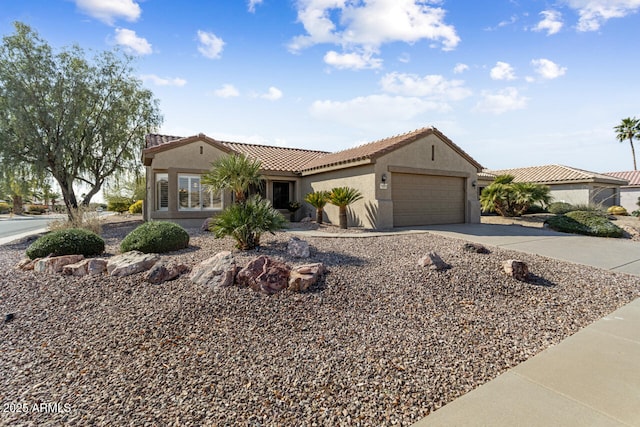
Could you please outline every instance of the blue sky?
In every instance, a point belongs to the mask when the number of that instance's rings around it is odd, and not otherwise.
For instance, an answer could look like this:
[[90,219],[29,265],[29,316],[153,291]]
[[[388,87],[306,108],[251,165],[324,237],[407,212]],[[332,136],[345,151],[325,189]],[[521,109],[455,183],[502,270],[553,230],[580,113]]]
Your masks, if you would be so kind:
[[159,100],[164,119],[160,133],[183,136],[201,133],[223,140],[335,151],[427,126],[435,126],[487,168],[496,169],[557,163],[599,172],[629,170],[633,167],[629,144],[617,142],[613,128],[625,117],[640,116],[640,56],[635,45],[640,37],[640,0],[495,0],[491,1],[339,0],[245,0],[223,1],[123,0],[0,0],[0,35],[13,33],[12,21],[28,23],[56,48],[73,44],[98,51],[119,47],[136,56],[136,73]]

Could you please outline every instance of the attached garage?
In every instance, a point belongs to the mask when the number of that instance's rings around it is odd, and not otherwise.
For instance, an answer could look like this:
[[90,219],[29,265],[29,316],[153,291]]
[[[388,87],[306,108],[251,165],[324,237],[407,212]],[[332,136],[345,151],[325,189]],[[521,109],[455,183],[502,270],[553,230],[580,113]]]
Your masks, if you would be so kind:
[[401,173],[392,173],[392,182],[393,222],[394,227],[443,224],[460,223],[465,223],[465,177]]

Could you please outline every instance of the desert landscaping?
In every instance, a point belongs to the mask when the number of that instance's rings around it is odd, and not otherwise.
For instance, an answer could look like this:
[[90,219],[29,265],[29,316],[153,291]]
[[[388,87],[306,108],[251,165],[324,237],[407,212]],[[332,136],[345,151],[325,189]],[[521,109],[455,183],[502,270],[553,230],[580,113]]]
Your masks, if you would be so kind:
[[[9,374],[0,379],[0,401],[31,405],[41,402],[58,402],[64,410],[51,412],[4,413],[0,425],[174,424],[179,425],[408,425],[561,340],[640,295],[637,277],[490,247],[488,254],[468,252],[463,241],[427,234],[353,238],[305,237],[311,248],[308,259],[291,258],[286,251],[291,232],[264,235],[257,251],[234,251],[231,238],[215,239],[210,233],[191,228],[189,248],[160,256],[161,260],[195,265],[221,251],[231,251],[240,265],[262,254],[292,265],[321,262],[329,271],[306,292],[285,291],[269,296],[245,287],[214,288],[194,283],[185,275],[158,285],[144,281],[144,272],[125,277],[97,276],[75,277],[15,270],[29,242],[25,241],[0,247],[0,313],[14,315],[0,327],[0,363]],[[103,227],[107,258],[117,255],[121,239],[141,221],[129,219],[112,220]],[[526,283],[507,276],[500,265],[507,259],[521,259],[529,265],[530,277]],[[430,252],[436,252],[451,268],[439,271],[417,264],[420,258]]]

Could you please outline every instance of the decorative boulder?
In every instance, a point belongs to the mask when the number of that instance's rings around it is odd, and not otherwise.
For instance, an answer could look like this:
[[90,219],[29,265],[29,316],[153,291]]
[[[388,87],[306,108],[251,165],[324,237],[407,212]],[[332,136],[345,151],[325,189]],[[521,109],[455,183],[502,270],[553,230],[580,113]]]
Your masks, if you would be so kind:
[[236,277],[237,283],[242,286],[248,286],[257,291],[267,294],[274,294],[288,287],[291,268],[282,262],[274,260],[266,256],[261,256],[249,262],[246,267],[239,271]]
[[233,285],[235,278],[238,269],[234,257],[230,251],[223,251],[203,261],[192,269],[189,279],[196,283],[216,287],[225,287]]
[[88,259],[85,259],[77,263],[66,265],[61,272],[65,275],[81,276],[90,275],[99,275],[103,274],[106,270],[107,264],[107,260],[100,258],[92,258]]
[[418,265],[425,267],[429,267],[429,269],[437,271],[442,271],[451,268],[451,266],[442,260],[442,259],[437,253],[433,252],[429,252],[418,261]]
[[467,252],[469,252],[481,254],[489,254],[490,252],[486,247],[478,243],[465,243],[463,247],[463,249]]
[[315,284],[326,271],[325,266],[321,263],[315,263],[313,264],[308,264],[295,267],[291,270],[288,283],[288,289],[295,292],[305,291],[311,286]]
[[146,254],[136,250],[135,250],[109,258],[107,265],[107,272],[112,276],[122,277],[134,274],[148,270],[159,260],[159,256],[156,254]]
[[76,263],[85,258],[83,255],[62,255],[64,256],[50,257],[42,258],[35,263],[34,268],[34,272],[45,273],[58,273],[62,271],[65,266],[71,264]]
[[288,255],[298,258],[308,258],[310,255],[309,245],[307,241],[302,240],[297,237],[292,237],[289,241],[287,247],[287,251]]
[[503,262],[503,268],[505,273],[519,281],[527,281],[529,274],[529,270],[527,264],[521,261],[515,260],[507,260]]
[[163,263],[158,263],[146,272],[145,279],[146,281],[152,284],[160,284],[166,281],[173,280],[182,274],[190,270],[190,268],[184,264],[173,264],[168,266]]
[[17,269],[26,271],[31,270],[33,270],[37,261],[38,261],[43,258],[37,258],[32,260],[29,258],[24,258],[14,267]]
[[201,231],[210,231],[210,226],[213,218],[206,218],[203,222],[201,226]]

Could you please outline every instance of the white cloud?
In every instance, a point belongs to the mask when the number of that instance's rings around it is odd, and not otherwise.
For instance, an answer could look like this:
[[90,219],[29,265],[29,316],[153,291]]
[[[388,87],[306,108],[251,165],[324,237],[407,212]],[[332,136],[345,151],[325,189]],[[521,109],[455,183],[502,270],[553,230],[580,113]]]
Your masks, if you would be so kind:
[[249,12],[254,13],[255,11],[255,7],[258,5],[262,4],[263,0],[249,0],[248,3],[248,8]]
[[382,122],[386,123],[410,120],[428,111],[446,111],[450,110],[448,105],[415,97],[393,96],[383,94],[360,97],[345,101],[320,100],[313,102],[310,108],[311,115],[316,118],[342,123],[352,126],[356,125],[362,127],[377,126]]
[[477,103],[474,109],[475,111],[484,112],[495,114],[501,114],[508,111],[521,109],[525,108],[529,99],[520,95],[517,89],[512,87],[509,87],[497,92],[483,91],[482,94],[482,100]]
[[456,64],[453,70],[454,74],[460,74],[468,70],[469,68],[469,66],[463,63],[459,63],[457,64]]
[[542,58],[532,60],[531,63],[534,67],[536,73],[545,79],[554,79],[564,75],[567,69],[566,67],[561,67],[553,62],[547,59]]
[[277,88],[272,86],[273,87],[270,87],[267,93],[260,95],[260,99],[261,98],[273,101],[280,99],[281,99],[283,95],[282,91]]
[[513,80],[517,77],[515,77],[514,69],[513,69],[510,64],[500,61],[498,61],[495,66],[491,69],[490,73],[490,77],[494,80]]
[[382,59],[372,57],[374,53],[365,53],[361,54],[355,53],[347,53],[341,54],[334,51],[328,51],[324,57],[324,62],[338,69],[376,69],[382,66]]
[[238,97],[240,94],[238,90],[234,85],[230,84],[224,84],[222,87],[214,91],[214,95],[218,97],[225,98],[227,98]]
[[118,45],[124,46],[126,51],[140,55],[147,55],[152,53],[152,45],[144,38],[138,37],[135,31],[118,27],[115,31],[115,40]]
[[579,19],[577,27],[578,31],[595,31],[599,29],[601,25],[611,18],[621,18],[636,12],[640,9],[640,0],[567,0],[569,6],[577,11],[579,15]]
[[358,1],[336,0],[297,0],[298,20],[304,26],[306,34],[295,37],[289,45],[290,51],[295,52],[314,45],[327,43],[341,46],[346,53],[354,51],[377,52],[382,44],[396,42],[415,43],[421,40],[429,40],[441,46],[443,50],[453,50],[460,41],[454,27],[444,22],[445,10],[439,7],[428,6],[424,0],[374,0]]
[[539,13],[544,17],[533,29],[535,31],[546,31],[548,35],[552,35],[558,33],[561,29],[563,25],[563,22],[561,18],[561,14],[557,11],[551,10],[546,10]]
[[140,76],[143,82],[149,82],[152,84],[159,86],[177,86],[179,87],[183,86],[188,82],[184,79],[180,78],[163,78],[158,76],[154,74],[148,74]]
[[75,0],[76,5],[81,12],[85,14],[100,20],[109,25],[114,25],[115,20],[121,18],[133,23],[138,20],[141,14],[141,8],[135,1],[131,0]]
[[214,33],[198,30],[197,34],[198,40],[200,44],[198,47],[198,51],[204,56],[211,59],[216,59],[220,58],[222,53],[225,42],[221,38],[217,37]]
[[464,87],[464,81],[460,80],[448,80],[440,75],[426,75],[422,77],[412,74],[406,74],[394,72],[384,75],[380,81],[383,91],[393,94],[412,97],[425,97],[436,98],[442,100],[461,100],[471,95],[472,91]]

